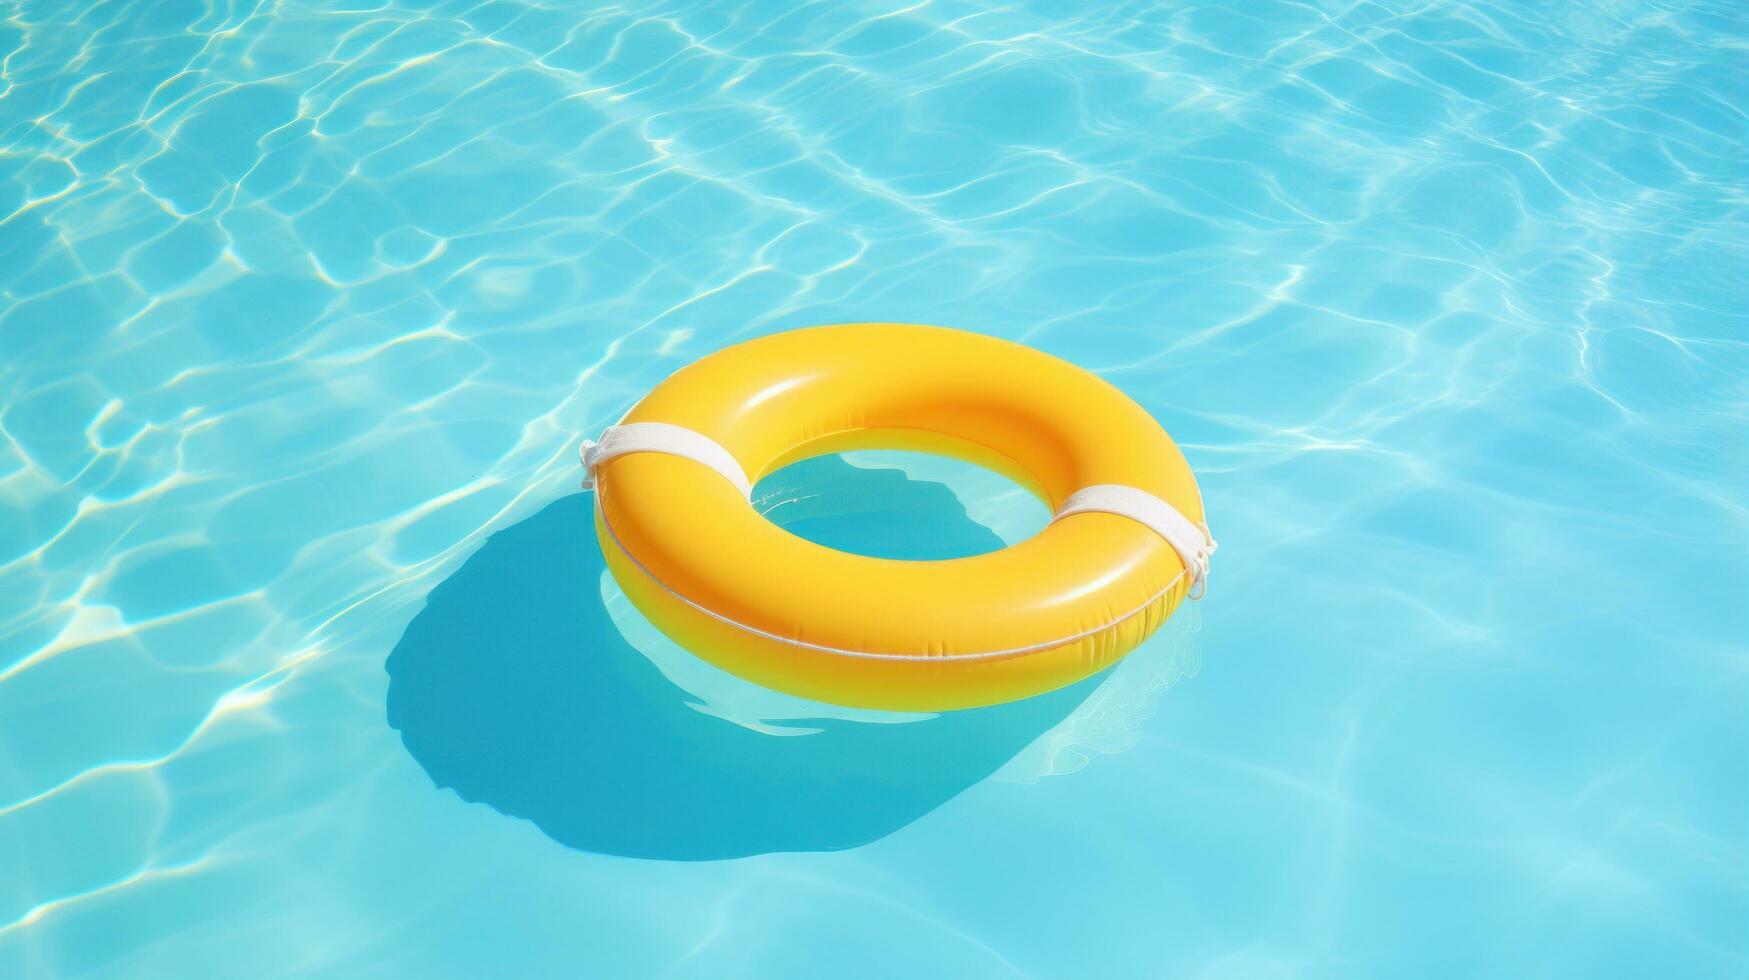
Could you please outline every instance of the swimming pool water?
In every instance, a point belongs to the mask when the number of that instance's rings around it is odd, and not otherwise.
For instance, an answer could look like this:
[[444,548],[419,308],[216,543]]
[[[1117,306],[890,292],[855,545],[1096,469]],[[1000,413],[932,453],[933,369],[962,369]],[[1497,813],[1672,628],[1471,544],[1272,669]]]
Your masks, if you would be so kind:
[[[980,977],[1127,978],[1740,977],[1749,971],[1749,377],[1743,13],[1734,4],[817,2],[33,0],[0,4],[0,977]],[[815,707],[721,677],[654,634],[599,572],[574,450],[670,370],[740,338],[855,319],[946,323],[1023,341],[1101,372],[1161,418],[1198,470],[1221,547],[1208,596],[1112,673],[1061,693],[985,712],[890,717]],[[1036,506],[997,482],[911,460],[821,460],[773,499],[774,518],[848,547],[990,548],[1036,527]]]

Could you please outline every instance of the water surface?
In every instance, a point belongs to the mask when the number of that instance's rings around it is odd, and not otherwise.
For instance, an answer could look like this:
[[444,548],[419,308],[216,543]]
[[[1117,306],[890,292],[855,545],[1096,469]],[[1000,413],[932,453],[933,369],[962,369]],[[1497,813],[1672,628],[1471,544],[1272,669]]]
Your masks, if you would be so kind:
[[[1744,15],[1726,3],[799,3],[28,1],[0,5],[0,975],[31,977],[1584,977],[1739,977],[1749,971],[1749,611]],[[575,448],[673,369],[739,338],[856,319],[950,324],[1026,342],[1102,373],[1165,423],[1198,471],[1222,547],[1207,600],[1090,689],[968,727],[964,752],[933,769],[876,766],[912,734],[827,750],[823,740],[865,724],[699,677],[601,585],[559,596],[610,644],[611,662],[501,649],[497,694],[554,711],[546,678],[583,687],[612,723],[516,727],[500,703],[471,743],[456,684],[484,665],[414,641],[422,610],[478,624],[503,548],[559,547],[531,533],[577,509]],[[632,807],[587,778],[667,759],[665,800],[749,800],[726,775],[768,749],[762,738],[796,743],[760,797],[779,807],[838,757],[863,784],[810,803],[822,814],[899,779],[853,827],[750,835],[611,841]],[[969,537],[1010,535],[1033,505],[975,487],[944,513]],[[734,725],[726,755],[673,762],[697,724]],[[588,551],[557,550],[542,567],[587,576]],[[495,775],[467,750],[518,744]]]

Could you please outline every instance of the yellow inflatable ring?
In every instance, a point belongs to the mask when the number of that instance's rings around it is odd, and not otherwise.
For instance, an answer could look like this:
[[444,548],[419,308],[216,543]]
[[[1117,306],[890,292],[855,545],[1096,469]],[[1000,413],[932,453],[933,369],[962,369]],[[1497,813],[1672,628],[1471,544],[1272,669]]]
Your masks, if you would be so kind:
[[[596,530],[608,566],[627,596],[659,628],[706,661],[767,687],[826,702],[869,708],[934,711],[1006,702],[1057,688],[1108,667],[1154,632],[1203,577],[1212,551],[1196,481],[1180,451],[1151,415],[1109,383],[1074,365],[1015,343],[952,329],[896,324],[854,324],[804,329],[745,342],[705,357],[665,379],[583,454],[597,493]],[[951,560],[906,562],[840,552],[802,539],[765,520],[748,502],[749,485],[780,466],[825,453],[868,448],[911,449],[956,456],[999,471],[1037,494],[1058,517],[1038,535],[996,552]]]

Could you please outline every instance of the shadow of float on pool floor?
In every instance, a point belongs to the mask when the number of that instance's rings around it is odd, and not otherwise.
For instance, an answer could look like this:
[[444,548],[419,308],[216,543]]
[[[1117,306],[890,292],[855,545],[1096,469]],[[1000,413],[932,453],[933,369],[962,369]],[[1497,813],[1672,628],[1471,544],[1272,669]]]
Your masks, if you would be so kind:
[[[886,725],[822,717],[793,722],[815,734],[768,735],[703,712],[618,632],[601,599],[602,559],[593,537],[588,494],[558,500],[527,520],[494,535],[432,594],[388,659],[388,719],[436,784],[513,816],[527,818],[560,844],[596,853],[670,860],[724,859],[771,852],[838,850],[877,840],[911,823],[991,774],[1038,736],[1066,717],[1097,686],[1098,678],[1023,702]],[[871,476],[831,457],[812,462],[810,538],[866,551],[934,549],[965,555],[1002,546],[993,533],[969,519],[949,489],[886,470]],[[849,490],[850,506],[832,507],[834,481]]]

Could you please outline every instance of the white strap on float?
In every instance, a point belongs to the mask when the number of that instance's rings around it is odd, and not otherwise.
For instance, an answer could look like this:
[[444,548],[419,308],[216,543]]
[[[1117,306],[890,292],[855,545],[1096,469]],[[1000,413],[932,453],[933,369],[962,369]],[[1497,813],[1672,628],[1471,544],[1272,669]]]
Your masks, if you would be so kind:
[[657,422],[635,422],[610,426],[597,441],[584,440],[579,449],[580,458],[587,471],[583,484],[584,489],[593,489],[598,466],[618,457],[635,453],[657,453],[676,456],[697,462],[718,473],[731,482],[744,498],[752,498],[752,485],[738,461],[716,441],[697,431],[673,424]]
[[1086,487],[1070,495],[1054,515],[1053,522],[1074,514],[1093,512],[1109,513],[1127,518],[1148,527],[1166,541],[1180,557],[1190,578],[1189,599],[1200,599],[1206,590],[1210,558],[1218,546],[1205,527],[1192,522],[1170,503],[1155,495],[1130,486],[1105,484]]
[[[1078,513],[1101,512],[1128,518],[1156,532],[1179,555],[1190,578],[1189,599],[1200,599],[1206,590],[1209,562],[1218,545],[1204,527],[1191,521],[1166,500],[1145,491],[1124,485],[1105,484],[1086,487],[1070,495],[1054,515],[1053,522]],[[702,464],[730,481],[744,498],[751,499],[752,485],[738,461],[716,441],[692,429],[662,422],[636,422],[610,426],[597,441],[583,440],[578,454],[587,471],[583,484],[584,489],[594,488],[597,468],[608,461],[628,454],[651,452],[681,457]]]

